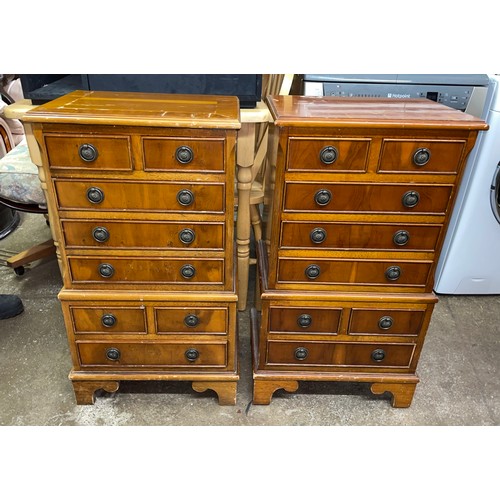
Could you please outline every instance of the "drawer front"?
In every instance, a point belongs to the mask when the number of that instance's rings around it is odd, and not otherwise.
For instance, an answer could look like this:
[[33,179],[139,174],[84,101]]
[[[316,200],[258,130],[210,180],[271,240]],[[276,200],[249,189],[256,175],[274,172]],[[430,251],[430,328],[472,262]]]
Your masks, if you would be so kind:
[[317,212],[382,212],[444,215],[449,204],[453,185],[391,184],[332,183],[305,183],[287,182],[285,186],[284,211]]
[[419,334],[426,312],[425,308],[421,310],[383,309],[353,308],[351,314],[348,333],[352,335],[403,335],[416,336]]
[[224,172],[224,151],[225,141],[221,139],[168,138],[146,137],[143,140],[144,170],[156,171],[171,170],[184,172],[191,171]]
[[463,154],[466,141],[424,140],[414,140],[384,139],[382,147],[378,172],[405,172],[413,174],[421,173],[426,174],[432,173],[437,174],[457,174],[461,158]]
[[326,309],[316,308],[312,309],[308,308],[299,308],[271,307],[269,313],[269,318],[270,332],[282,333],[315,334],[337,334],[342,312],[342,308],[330,308]]
[[180,333],[191,334],[209,333],[210,334],[226,334],[228,327],[228,308],[200,308],[196,307],[186,308],[165,308],[155,307],[156,329],[158,334],[176,334]]
[[294,342],[274,340],[269,340],[267,344],[267,365],[276,365],[289,366],[298,369],[307,366],[326,366],[336,367],[340,366],[351,367],[359,366],[381,368],[406,368],[410,365],[415,347],[415,344],[357,343],[328,342],[298,341]]
[[75,334],[127,334],[131,333],[136,334],[146,334],[146,330],[145,308],[105,307],[84,307],[68,306],[74,327]]
[[144,249],[191,249],[224,250],[224,223],[185,223],[161,221],[110,221],[97,219],[92,221],[84,220],[65,220],[61,221],[66,248],[79,248],[84,247],[118,249],[126,248],[131,249],[137,248]]
[[85,367],[96,366],[106,366],[115,369],[134,367],[135,369],[153,367],[180,368],[225,367],[227,363],[227,343],[224,341],[207,343],[195,342],[172,343],[148,342],[135,343],[131,342],[76,342],[80,364]]
[[80,169],[94,171],[106,170],[115,171],[132,171],[130,136],[69,135],[59,136],[46,135],[45,140],[46,147],[50,168]]
[[367,138],[321,138],[317,139],[309,138],[305,139],[299,138],[290,138],[289,143],[287,169],[291,171],[306,171],[337,172],[341,171],[356,172],[362,172],[366,171],[368,162],[368,155],[370,147],[371,139]]
[[427,261],[410,262],[357,260],[338,259],[322,260],[290,259],[280,258],[278,262],[278,283],[301,283],[313,286],[323,284],[347,284],[370,285],[381,285],[389,287],[400,286],[425,286],[432,263]]
[[68,257],[71,278],[74,283],[129,284],[173,284],[184,285],[188,287],[197,284],[222,285],[224,280],[224,259],[203,259],[199,258],[191,262],[183,259],[145,258],[120,258],[116,257],[98,258]]
[[281,248],[341,249],[387,250],[426,251],[434,251],[439,236],[443,225],[390,224],[346,223],[332,223],[318,222],[314,223],[292,222],[282,222],[281,243]]
[[225,208],[224,198],[225,194],[225,188],[224,184],[160,182],[137,182],[115,181],[73,181],[56,179],[54,182],[59,208],[63,210],[89,210],[118,211],[123,212],[123,210],[161,212],[167,211],[184,213],[188,212],[223,213]]

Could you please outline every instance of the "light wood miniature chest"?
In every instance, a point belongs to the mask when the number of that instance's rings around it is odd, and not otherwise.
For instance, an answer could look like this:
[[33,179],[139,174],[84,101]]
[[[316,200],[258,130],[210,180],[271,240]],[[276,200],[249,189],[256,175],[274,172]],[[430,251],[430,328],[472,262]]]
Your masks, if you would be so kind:
[[41,175],[48,202],[50,219],[64,285],[60,295],[73,361],[71,376],[78,404],[93,403],[96,389],[117,390],[121,380],[191,380],[195,390],[214,389],[221,404],[234,404],[238,377],[237,361],[236,300],[233,249],[233,209],[236,136],[239,125],[239,106],[237,98],[229,97],[76,91],[39,107],[26,115],[42,152]]

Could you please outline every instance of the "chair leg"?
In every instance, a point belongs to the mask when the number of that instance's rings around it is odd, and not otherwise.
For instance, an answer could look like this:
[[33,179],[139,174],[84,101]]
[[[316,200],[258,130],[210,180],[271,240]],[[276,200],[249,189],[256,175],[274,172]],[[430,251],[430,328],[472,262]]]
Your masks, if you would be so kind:
[[52,239],[51,239],[43,243],[30,248],[30,249],[21,252],[6,260],[6,265],[14,269],[15,269],[33,261],[48,257],[55,253],[55,247]]
[[251,222],[253,229],[254,233],[255,241],[258,241],[262,239],[262,222],[260,214],[258,205],[250,205],[250,214]]

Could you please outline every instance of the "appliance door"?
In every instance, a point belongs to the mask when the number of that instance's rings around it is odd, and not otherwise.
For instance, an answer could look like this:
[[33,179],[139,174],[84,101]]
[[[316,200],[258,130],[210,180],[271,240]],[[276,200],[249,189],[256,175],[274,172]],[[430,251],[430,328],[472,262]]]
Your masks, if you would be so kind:
[[500,225],[500,161],[495,172],[491,187],[490,198],[491,207],[494,215]]
[[499,197],[500,181],[499,166],[500,158],[500,111],[491,110],[488,122],[490,126],[480,146],[466,195],[463,201],[459,221],[454,229],[448,248],[442,254],[437,267],[436,278],[434,290],[438,293],[447,294],[500,294],[500,265],[499,261],[500,235]]

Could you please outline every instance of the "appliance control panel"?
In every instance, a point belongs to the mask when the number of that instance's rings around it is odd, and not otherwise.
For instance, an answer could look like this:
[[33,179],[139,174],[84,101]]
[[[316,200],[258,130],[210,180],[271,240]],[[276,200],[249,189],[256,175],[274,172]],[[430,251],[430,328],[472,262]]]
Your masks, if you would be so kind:
[[383,83],[331,82],[319,82],[315,81],[311,82],[304,82],[304,95],[315,96],[358,97],[389,98],[398,99],[421,98],[426,98],[438,102],[455,109],[462,111],[466,110],[473,92],[473,86],[445,85],[435,85],[417,84],[407,85],[403,84]]

